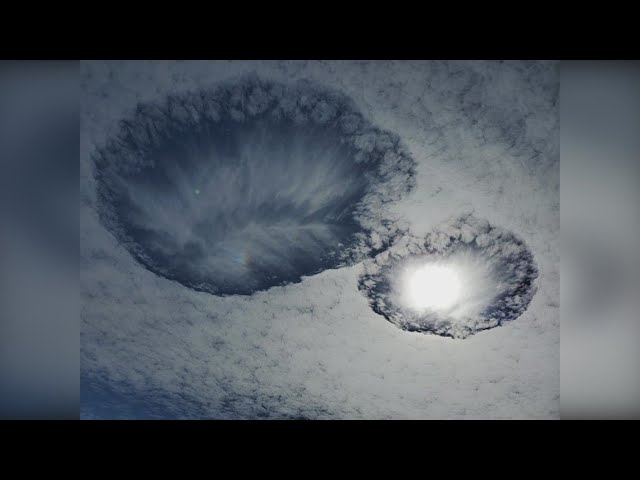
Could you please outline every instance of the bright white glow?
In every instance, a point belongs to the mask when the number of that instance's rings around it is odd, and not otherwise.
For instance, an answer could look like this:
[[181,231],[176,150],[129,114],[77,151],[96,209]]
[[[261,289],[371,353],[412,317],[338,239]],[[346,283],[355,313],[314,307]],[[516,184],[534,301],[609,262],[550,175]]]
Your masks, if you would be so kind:
[[448,322],[451,326],[461,325],[462,331],[470,324],[475,325],[476,320],[483,310],[509,286],[502,282],[495,272],[490,261],[485,256],[469,251],[460,251],[443,258],[428,256],[409,258],[393,276],[392,294],[389,301],[403,309],[412,311],[413,315],[409,312],[404,313],[417,324],[421,322],[433,322],[435,318]]
[[407,282],[407,299],[411,307],[418,310],[433,309],[440,310],[447,309],[453,306],[460,297],[461,289],[461,281],[456,271],[450,267],[435,265],[425,265],[410,273]]

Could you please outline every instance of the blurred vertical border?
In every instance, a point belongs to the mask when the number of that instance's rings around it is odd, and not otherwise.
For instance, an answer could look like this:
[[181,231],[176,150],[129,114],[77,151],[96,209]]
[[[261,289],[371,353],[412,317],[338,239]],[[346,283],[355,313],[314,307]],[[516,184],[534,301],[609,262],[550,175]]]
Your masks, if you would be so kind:
[[79,314],[78,283],[79,107],[79,61],[1,61],[0,66],[0,419],[79,418]]
[[560,117],[561,122],[561,414],[563,419],[640,419],[640,254],[640,87],[640,61],[563,61],[561,65]]

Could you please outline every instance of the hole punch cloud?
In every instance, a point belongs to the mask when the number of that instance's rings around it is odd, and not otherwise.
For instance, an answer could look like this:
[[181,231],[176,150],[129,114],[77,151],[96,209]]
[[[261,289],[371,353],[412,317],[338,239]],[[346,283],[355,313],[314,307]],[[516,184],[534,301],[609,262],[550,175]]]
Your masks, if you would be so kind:
[[414,162],[402,146],[398,136],[374,127],[357,111],[346,95],[308,83],[280,84],[250,76],[209,89],[168,97],[164,102],[139,104],[131,117],[121,121],[119,130],[94,156],[100,217],[103,224],[143,267],[193,289],[219,295],[248,294],[275,286],[298,282],[303,277],[356,262],[386,248],[394,231],[393,223],[384,218],[389,206],[414,187]]
[[373,310],[401,329],[456,338],[465,338],[472,334],[499,326],[520,316],[527,308],[536,291],[535,282],[538,272],[533,256],[523,241],[512,233],[468,214],[440,227],[420,239],[407,234],[390,248],[365,264],[365,270],[359,281],[359,288],[366,295]]

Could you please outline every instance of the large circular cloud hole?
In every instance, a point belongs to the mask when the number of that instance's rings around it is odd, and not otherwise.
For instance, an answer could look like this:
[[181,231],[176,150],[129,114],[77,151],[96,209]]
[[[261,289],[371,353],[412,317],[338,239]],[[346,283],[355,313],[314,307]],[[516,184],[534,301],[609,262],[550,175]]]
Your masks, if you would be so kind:
[[368,298],[373,310],[401,329],[462,339],[480,331],[496,327],[519,317],[527,308],[535,292],[535,282],[538,272],[532,254],[522,240],[510,232],[468,215],[437,228],[423,239],[407,235],[390,248],[365,264],[365,270],[359,281],[359,288]]
[[164,102],[138,105],[133,115],[122,121],[117,135],[96,151],[95,160],[99,211],[102,222],[143,266],[156,273],[194,289],[219,294],[247,294],[292,282],[327,269],[347,265],[386,247],[389,237],[388,223],[383,217],[383,209],[413,187],[413,161],[403,149],[397,136],[373,127],[344,95],[306,83],[283,85],[250,77],[212,89],[167,98]]

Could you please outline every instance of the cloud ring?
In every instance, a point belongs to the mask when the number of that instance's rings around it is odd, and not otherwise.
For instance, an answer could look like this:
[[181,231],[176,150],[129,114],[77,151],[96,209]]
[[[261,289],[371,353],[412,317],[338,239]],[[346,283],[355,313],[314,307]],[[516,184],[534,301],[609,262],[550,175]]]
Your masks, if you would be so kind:
[[[480,331],[490,329],[517,318],[526,310],[536,291],[535,280],[539,273],[532,254],[524,242],[512,233],[473,216],[466,215],[438,227],[423,238],[406,235],[396,242],[391,248],[365,263],[364,272],[359,279],[358,288],[366,295],[373,310],[401,329],[456,338],[465,338]],[[460,280],[460,295],[447,305],[435,303],[437,307],[416,308],[407,292],[411,290],[410,280],[412,273],[426,266],[444,272],[453,271]],[[426,288],[441,288],[437,279]]]

